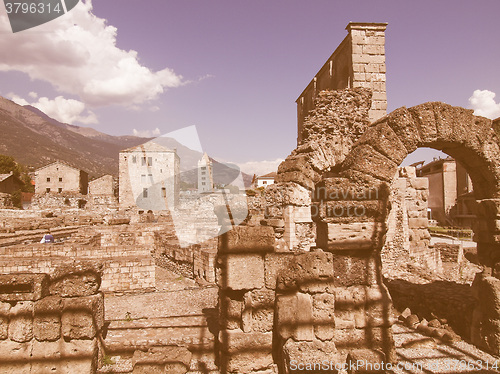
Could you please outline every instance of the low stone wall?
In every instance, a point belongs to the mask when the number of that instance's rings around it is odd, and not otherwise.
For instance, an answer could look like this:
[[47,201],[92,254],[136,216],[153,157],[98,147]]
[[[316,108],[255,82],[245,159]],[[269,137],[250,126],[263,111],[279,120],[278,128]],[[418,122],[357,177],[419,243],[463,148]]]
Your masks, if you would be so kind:
[[463,245],[459,244],[439,243],[435,243],[434,248],[440,252],[443,263],[444,262],[460,263],[464,260],[464,256]]
[[56,271],[51,278],[46,274],[20,274],[0,275],[0,366],[2,373],[84,373],[91,374],[96,372],[99,353],[99,336],[104,323],[104,296],[99,290],[100,275],[96,268],[83,266],[75,267]]
[[39,244],[11,246],[0,248],[0,273],[7,274],[18,272],[41,273],[52,274],[58,266],[72,262],[76,259],[103,263],[102,291],[130,291],[148,289],[155,289],[155,264],[149,249],[143,247],[127,246],[108,246],[104,247],[88,245],[71,245],[60,243],[58,244]]
[[386,283],[392,297],[394,305],[400,312],[406,308],[410,308],[412,312],[421,318],[425,318],[429,321],[436,318],[443,320],[444,318],[452,328],[465,339],[471,338],[472,314],[476,302],[470,285],[444,281],[437,281],[426,284],[415,284],[402,280],[393,280]]

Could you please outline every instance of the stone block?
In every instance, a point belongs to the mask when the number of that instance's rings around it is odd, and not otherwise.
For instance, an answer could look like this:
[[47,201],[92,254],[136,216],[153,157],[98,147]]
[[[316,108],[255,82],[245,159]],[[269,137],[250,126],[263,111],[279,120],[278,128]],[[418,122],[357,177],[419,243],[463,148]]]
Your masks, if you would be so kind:
[[34,340],[31,353],[31,358],[35,361],[50,361],[54,360],[56,361],[61,359],[61,345],[64,344],[64,341],[45,341],[41,342]]
[[34,308],[34,312],[33,333],[35,338],[39,341],[54,341],[59,339],[61,335],[61,322],[62,302],[62,298],[58,296],[50,296],[36,302]]
[[249,254],[231,254],[227,255],[219,256],[218,261],[221,271],[221,275],[218,280],[218,284],[222,289],[243,290],[259,289],[264,287],[264,260],[261,255]]
[[286,290],[299,289],[305,292],[312,291],[317,288],[317,284],[327,282],[333,280],[333,254],[319,250],[314,252],[302,253],[296,256],[289,262],[288,267],[282,270],[279,274],[277,280],[277,289],[282,290]]
[[265,284],[266,288],[271,289],[275,289],[278,275],[281,271],[287,269],[290,263],[297,254],[291,253],[270,253],[265,255],[265,260],[264,258],[265,266]]
[[374,177],[383,181],[391,182],[397,170],[398,164],[397,164],[384,155],[380,153],[371,146],[367,144],[359,145],[352,149],[344,162],[345,168],[348,169],[352,169]]
[[365,222],[337,223],[330,223],[318,224],[317,242],[320,247],[330,251],[337,250],[366,250],[376,248],[380,245],[380,237],[382,233],[383,224],[379,222],[367,221]]
[[405,159],[408,153],[404,145],[399,138],[389,126],[384,121],[374,126],[370,127],[360,138],[358,142],[360,144],[370,144],[374,149],[387,157],[398,165]]
[[33,337],[33,301],[19,301],[10,310],[10,321],[8,329],[8,335],[11,340],[21,343],[30,341]]
[[241,327],[242,321],[243,302],[241,292],[225,291],[221,291],[219,296],[220,314],[220,323],[223,328],[228,329],[237,329]]
[[11,307],[10,303],[0,301],[0,340],[7,339],[8,335],[8,331],[9,317]]
[[49,279],[47,274],[28,274],[18,273],[16,274],[0,274],[0,301],[31,301],[38,300],[49,294]]
[[289,220],[296,223],[308,223],[312,222],[311,213],[311,208],[307,206],[287,206],[284,211],[284,214],[285,220]]
[[414,118],[407,108],[403,107],[395,110],[391,114],[387,116],[387,124],[391,127],[402,142],[409,153],[413,152],[417,148],[420,141],[420,135],[416,124]]
[[272,352],[272,332],[267,332],[263,333],[259,332],[252,332],[246,333],[239,329],[234,330],[221,330],[219,333],[219,341],[221,345],[221,349],[223,352],[232,353],[244,352],[262,350],[267,350],[268,352]]
[[392,334],[392,330],[388,327],[368,327],[370,328],[358,329],[335,329],[333,340],[335,343],[338,350],[349,351],[356,349],[373,349],[382,350],[390,360],[392,357],[392,352],[394,349],[394,342]]
[[348,374],[367,374],[386,373],[385,367],[387,363],[384,352],[374,350],[366,349],[361,350],[354,350],[348,353],[346,362],[348,370]]
[[324,342],[319,341],[307,342],[302,341],[298,342],[292,339],[288,339],[283,347],[283,354],[285,373],[289,374],[296,373],[329,373],[336,374],[343,363],[337,352],[336,346],[332,341]]
[[428,226],[428,221],[427,217],[423,218],[409,218],[408,220],[408,224],[409,228],[427,228]]
[[340,254],[336,253],[333,255],[334,285],[342,287],[347,287],[357,285],[371,285],[379,283],[381,271],[381,263],[378,253],[370,251],[345,251]]
[[275,182],[279,183],[283,183],[292,182],[304,187],[308,190],[313,190],[316,182],[302,173],[298,171],[288,171],[286,172],[278,173]]
[[239,226],[219,236],[219,253],[241,253],[264,252],[269,252],[273,251],[275,238],[273,227],[259,226]]
[[429,179],[426,177],[416,177],[418,178],[413,178],[409,179],[410,185],[412,187],[416,189],[417,190],[428,190],[429,186]]
[[333,331],[335,327],[335,298],[333,294],[327,293],[313,295],[313,310],[314,328],[314,332],[317,339],[324,340],[331,340],[333,336]]
[[263,290],[256,290],[245,293],[244,300],[244,306],[242,322],[242,328],[244,332],[249,332],[253,331],[258,332],[267,332],[272,331],[274,319],[275,290]]
[[70,265],[60,267],[50,276],[50,293],[53,295],[58,295],[64,297],[76,297],[93,295],[97,293],[101,284],[102,264],[86,263],[75,263]]
[[104,307],[103,296],[100,292],[100,294],[77,298],[65,299],[63,301],[63,310],[61,319],[62,327],[61,331],[64,338],[69,339],[91,339],[95,337],[98,331],[102,328],[104,321]]
[[2,340],[0,343],[0,358],[2,373],[4,372],[4,364],[10,362],[18,362],[27,361],[31,355],[31,351],[33,346],[32,342],[22,342],[22,343],[10,340]]
[[157,373],[162,374],[166,373],[173,374],[184,374],[188,371],[192,355],[190,351],[187,348],[174,346],[167,346],[169,347],[151,348],[146,352],[138,350],[135,351],[132,359],[133,369],[133,374],[152,374]]
[[314,335],[313,310],[311,296],[307,294],[299,293],[293,293],[295,294],[279,295],[277,296],[276,305],[276,321],[279,335],[285,340],[292,336],[296,341],[297,340],[313,341]]

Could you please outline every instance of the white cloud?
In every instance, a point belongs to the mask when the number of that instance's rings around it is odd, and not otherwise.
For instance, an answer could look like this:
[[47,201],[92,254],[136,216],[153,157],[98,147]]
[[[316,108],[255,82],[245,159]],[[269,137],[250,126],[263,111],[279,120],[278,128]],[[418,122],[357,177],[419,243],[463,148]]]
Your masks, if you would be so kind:
[[161,132],[159,128],[155,128],[154,130],[138,130],[134,128],[133,131],[132,130],[134,136],[141,137],[150,138],[148,137],[153,137],[161,135]]
[[495,119],[500,116],[500,103],[496,103],[494,99],[496,95],[495,93],[487,90],[475,90],[473,94],[469,99],[470,106],[474,109],[474,114],[480,116],[486,117],[491,119]]
[[98,123],[97,117],[94,113],[87,109],[84,103],[80,101],[72,99],[66,99],[61,96],[59,96],[52,100],[46,97],[40,97],[37,102],[30,104],[34,107],[40,110],[52,118],[64,123],[72,124],[79,123],[88,125]]
[[7,98],[11,100],[15,103],[22,106],[27,105],[31,105],[25,99],[21,97],[16,94],[12,93],[8,93],[6,96]]
[[[83,102],[72,99],[66,99],[60,95],[53,100],[46,97],[42,97],[38,98],[38,101],[31,103],[18,95],[13,93],[6,94],[6,96],[17,104],[20,105],[30,105],[40,110],[50,117],[64,123],[73,124],[79,123],[88,125],[98,123],[97,117],[92,111],[88,110]],[[39,96],[34,92],[30,92],[29,96],[36,98]]]
[[29,92],[29,94],[28,94],[31,98],[35,99],[38,98],[38,94],[35,92]]
[[4,12],[0,12],[0,71],[19,71],[28,74],[31,78],[49,82],[60,91],[78,96],[86,104],[94,106],[103,106],[113,104],[128,106],[137,105],[155,99],[166,89],[183,85],[182,77],[167,68],[155,72],[140,64],[137,52],[132,50],[126,51],[117,47],[116,43],[117,31],[115,27],[106,24],[106,20],[92,14],[92,0],[81,0],[75,8],[63,16],[38,27],[13,34],[9,25],[7,16]]
[[276,160],[255,161],[251,161],[243,163],[237,163],[238,167],[244,172],[251,175],[255,174],[259,176],[272,172],[276,172],[280,163],[284,161],[284,159],[274,159]]

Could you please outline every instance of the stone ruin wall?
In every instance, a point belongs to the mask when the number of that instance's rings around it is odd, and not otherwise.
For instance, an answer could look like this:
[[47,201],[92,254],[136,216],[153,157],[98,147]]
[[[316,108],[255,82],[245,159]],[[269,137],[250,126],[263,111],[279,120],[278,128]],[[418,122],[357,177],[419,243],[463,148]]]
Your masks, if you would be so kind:
[[387,230],[385,243],[381,253],[383,271],[386,278],[396,278],[407,270],[408,265],[418,266],[428,271],[441,275],[443,268],[439,249],[430,248],[430,235],[428,229],[427,206],[428,192],[428,179],[424,177],[416,177],[415,167],[403,167],[398,170],[398,175],[391,185],[391,193],[389,199],[391,206],[387,221]]
[[[390,361],[394,358],[390,311],[390,295],[382,282],[380,260],[373,250],[371,236],[363,238],[369,230],[363,224],[349,223],[349,217],[341,217],[344,221],[330,238],[349,247],[335,249],[318,242],[317,231],[326,208],[323,200],[316,197],[314,192],[322,178],[322,173],[327,173],[342,162],[356,140],[369,124],[368,112],[371,107],[371,91],[362,88],[333,91],[323,91],[318,94],[316,106],[304,123],[303,141],[279,167],[276,183],[266,189],[265,218],[254,226],[242,226],[220,236],[217,269],[221,326],[220,336],[222,373],[285,372],[293,359],[302,362],[320,362],[325,359],[341,363],[351,358],[355,349],[380,349]],[[338,188],[325,180],[322,190],[330,198]],[[343,202],[336,202],[333,197],[332,203],[342,207]],[[359,245],[359,238],[369,246]],[[357,238],[349,245],[350,236]]]
[[500,342],[497,338],[498,300],[500,285],[492,274],[500,274],[500,266],[493,266],[498,260],[498,245],[491,235],[498,231],[491,224],[499,221],[498,202],[494,198],[499,192],[500,168],[496,167],[500,149],[489,120],[473,116],[472,111],[439,103],[427,103],[409,109],[401,108],[374,123],[370,123],[368,113],[371,107],[371,90],[361,88],[318,92],[315,107],[304,121],[302,141],[279,167],[276,182],[265,190],[264,220],[249,219],[247,224],[220,237],[217,264],[221,329],[219,337],[222,373],[286,373],[292,360],[304,363],[320,362],[324,359],[343,363],[365,354],[373,360],[394,362],[395,357],[391,326],[391,298],[382,278],[383,267],[380,253],[387,237],[387,221],[391,205],[391,183],[401,184],[392,195],[405,205],[409,243],[395,257],[410,253],[409,261],[439,267],[439,259],[434,248],[428,246],[426,208],[427,182],[409,175],[395,179],[398,165],[418,147],[437,146],[466,164],[478,195],[478,224],[475,232],[481,263],[491,267],[475,283],[478,305],[469,326],[473,341],[490,352],[499,352]]
[[0,365],[2,373],[46,373],[50,372],[73,373],[96,373],[100,354],[99,339],[104,323],[104,296],[99,290],[100,280],[99,268],[93,266],[78,264],[68,268],[60,268],[50,277],[46,274],[18,274],[0,275]]

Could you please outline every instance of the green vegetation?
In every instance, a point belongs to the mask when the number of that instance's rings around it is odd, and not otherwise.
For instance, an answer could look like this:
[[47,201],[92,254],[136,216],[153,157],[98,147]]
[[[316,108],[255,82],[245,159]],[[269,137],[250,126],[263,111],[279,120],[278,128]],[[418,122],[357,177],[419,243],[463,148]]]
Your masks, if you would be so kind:
[[114,365],[115,363],[111,356],[105,355],[102,358],[102,364],[103,366],[110,365]]

